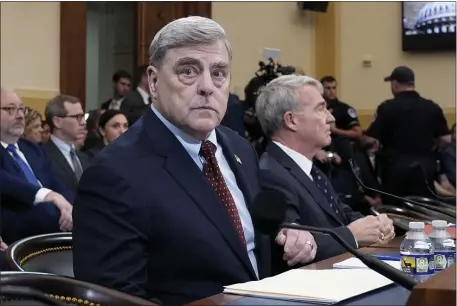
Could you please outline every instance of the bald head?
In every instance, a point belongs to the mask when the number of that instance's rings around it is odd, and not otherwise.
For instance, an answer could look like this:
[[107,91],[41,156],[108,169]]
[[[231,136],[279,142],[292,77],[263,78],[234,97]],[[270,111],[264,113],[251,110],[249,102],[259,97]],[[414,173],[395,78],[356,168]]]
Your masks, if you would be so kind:
[[18,141],[19,137],[23,134],[25,125],[25,106],[16,93],[1,86],[0,105],[0,139],[4,142],[8,144],[14,144]]

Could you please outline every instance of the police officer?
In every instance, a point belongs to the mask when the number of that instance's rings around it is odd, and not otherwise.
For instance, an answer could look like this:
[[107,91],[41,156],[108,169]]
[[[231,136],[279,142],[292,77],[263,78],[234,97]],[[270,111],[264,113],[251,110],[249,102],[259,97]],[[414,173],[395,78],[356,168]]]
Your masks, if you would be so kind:
[[391,74],[383,80],[390,82],[393,99],[386,100],[378,106],[373,122],[366,132],[367,137],[379,141],[382,147],[381,154],[377,157],[381,164],[381,179],[385,191],[401,196],[413,195],[424,196],[431,196],[429,190],[434,188],[433,181],[436,170],[436,157],[433,150],[436,143],[441,141],[450,142],[450,133],[442,109],[433,101],[423,98],[415,89],[415,74],[409,67],[399,66],[394,69]]
[[337,83],[336,79],[332,76],[326,76],[321,79],[321,82],[324,88],[324,97],[326,101],[327,105],[327,109],[331,112],[335,119],[335,124],[332,128],[331,132],[334,134],[344,136],[348,138],[353,141],[359,140],[362,136],[362,131],[357,114],[354,108],[347,104],[339,100],[336,93],[337,87]]

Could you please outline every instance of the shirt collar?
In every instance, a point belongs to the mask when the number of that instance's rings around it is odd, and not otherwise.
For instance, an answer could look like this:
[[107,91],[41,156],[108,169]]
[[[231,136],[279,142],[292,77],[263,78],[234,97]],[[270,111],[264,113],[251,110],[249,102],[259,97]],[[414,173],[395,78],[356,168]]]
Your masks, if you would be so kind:
[[[200,149],[203,142],[187,134],[173,124],[161,115],[159,111],[155,108],[153,102],[151,105],[151,109],[163,124],[171,131],[186,150],[190,154],[195,157],[199,155]],[[218,146],[217,137],[214,129],[209,135],[207,139],[217,148]]]
[[137,87],[137,90],[140,94],[145,102],[145,103],[149,101],[148,100],[150,96],[151,95],[140,87]]
[[272,141],[279,147],[296,163],[308,176],[308,177],[312,177],[311,172],[313,165],[312,161],[310,160],[305,156],[295,151],[276,141]]
[[72,149],[75,149],[74,144],[70,145],[64,142],[55,136],[53,135],[50,136],[50,137],[54,144],[58,147],[60,151],[69,155]]
[[[6,148],[10,145],[2,141],[0,141],[1,145],[5,148],[3,149],[8,149]],[[18,151],[19,149],[18,144],[16,143],[12,145],[15,146]]]

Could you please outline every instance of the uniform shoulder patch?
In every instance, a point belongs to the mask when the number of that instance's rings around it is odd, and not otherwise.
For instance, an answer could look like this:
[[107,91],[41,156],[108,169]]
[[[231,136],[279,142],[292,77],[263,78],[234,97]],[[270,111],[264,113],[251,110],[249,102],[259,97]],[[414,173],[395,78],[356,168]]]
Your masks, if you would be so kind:
[[347,112],[350,117],[355,119],[356,117],[357,119],[357,114],[355,110],[356,109],[350,108],[349,107]]

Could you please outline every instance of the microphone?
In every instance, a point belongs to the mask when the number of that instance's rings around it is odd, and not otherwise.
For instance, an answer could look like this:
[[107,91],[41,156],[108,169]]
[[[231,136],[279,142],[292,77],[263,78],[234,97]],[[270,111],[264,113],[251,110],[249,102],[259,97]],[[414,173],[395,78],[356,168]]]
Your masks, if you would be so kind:
[[365,264],[366,266],[403,287],[411,291],[418,283],[415,279],[378,259],[370,255],[364,254],[356,250],[332,229],[300,225],[297,224],[283,223],[286,217],[287,203],[285,195],[279,191],[271,190],[264,190],[256,198],[251,208],[251,215],[256,229],[267,235],[271,235],[277,233],[278,229],[285,228],[302,230],[322,234],[330,235],[348,251]]
[[351,143],[341,142],[340,147],[340,157],[344,160],[348,160],[349,167],[357,182],[361,187],[367,190],[387,196],[391,198],[405,202],[408,202],[416,205],[420,207],[424,207],[423,203],[422,203],[402,197],[389,193],[369,187],[364,184],[355,170],[355,164],[353,160],[353,149]]

